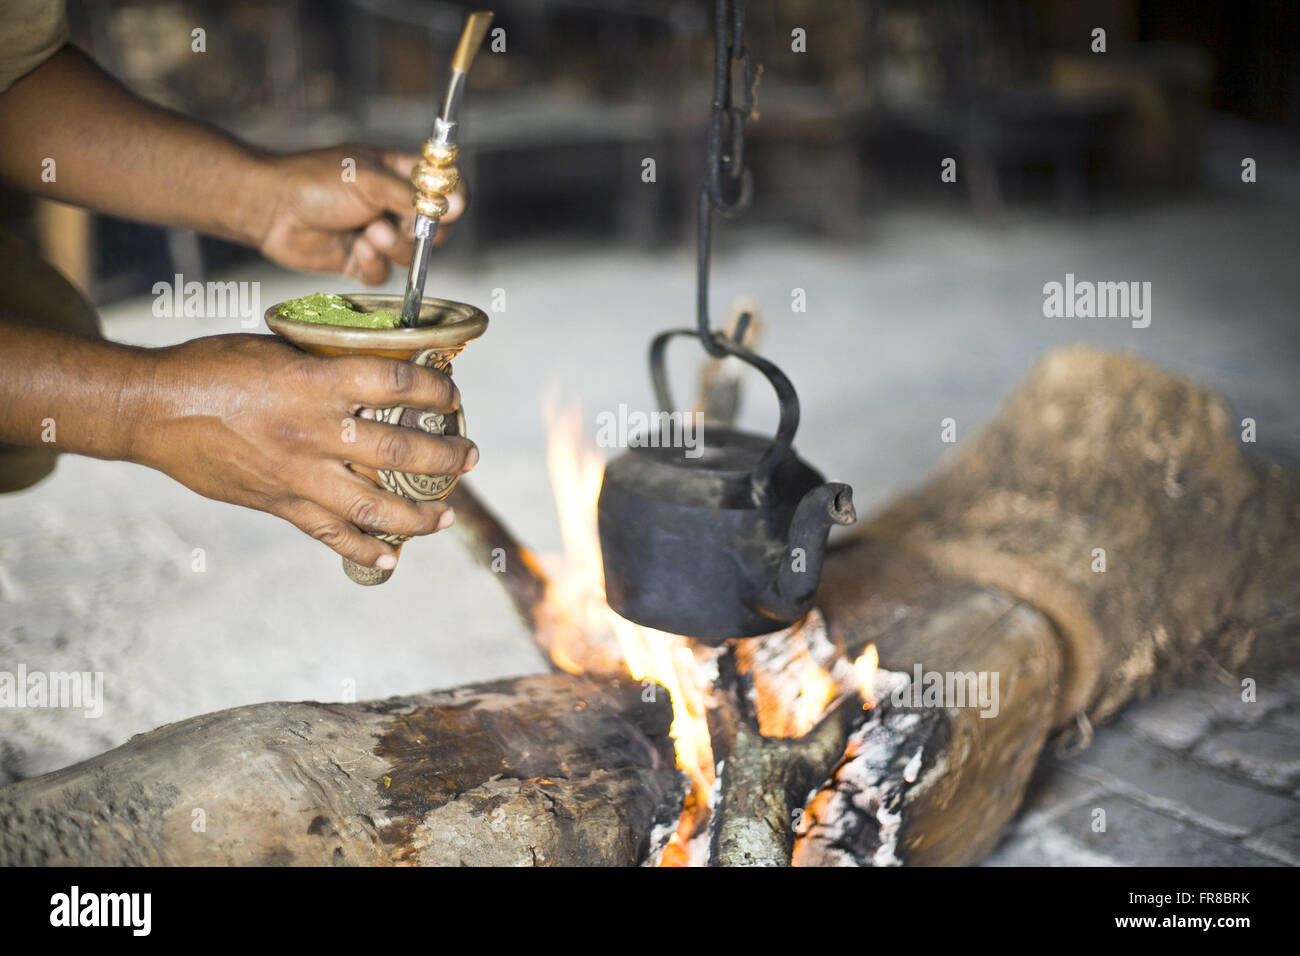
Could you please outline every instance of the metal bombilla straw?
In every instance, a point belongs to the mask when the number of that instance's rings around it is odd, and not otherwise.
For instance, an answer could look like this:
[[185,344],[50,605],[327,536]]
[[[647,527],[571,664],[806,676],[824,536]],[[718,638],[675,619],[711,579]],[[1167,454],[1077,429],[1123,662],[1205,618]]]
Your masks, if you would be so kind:
[[459,183],[459,173],[454,164],[458,156],[456,115],[470,66],[482,43],[493,17],[493,12],[477,11],[468,16],[452,61],[448,85],[440,114],[435,121],[430,137],[421,150],[425,161],[416,166],[412,174],[412,182],[416,189],[414,204],[416,210],[415,239],[400,318],[403,327],[412,328],[418,325],[430,254],[440,220],[450,207],[446,197]]

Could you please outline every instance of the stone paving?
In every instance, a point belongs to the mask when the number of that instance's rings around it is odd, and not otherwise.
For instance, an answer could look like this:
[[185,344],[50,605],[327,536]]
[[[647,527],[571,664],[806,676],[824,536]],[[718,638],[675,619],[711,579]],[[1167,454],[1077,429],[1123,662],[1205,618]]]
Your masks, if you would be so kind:
[[[852,482],[861,515],[924,478],[952,448],[940,441],[940,420],[956,417],[959,439],[973,432],[1044,349],[1075,341],[1131,350],[1225,393],[1237,413],[1257,419],[1260,455],[1300,465],[1300,339],[1293,331],[1300,273],[1295,267],[1295,206],[1219,200],[1121,211],[1082,221],[1016,214],[994,226],[931,213],[881,218],[862,242],[834,244],[757,230],[727,229],[715,257],[715,310],[742,293],[756,296],[767,318],[763,350],[777,359],[799,387],[804,413],[797,445],[829,475]],[[528,672],[545,667],[490,576],[470,564],[450,534],[412,542],[388,585],[362,590],[344,579],[336,557],[280,520],[201,498],[163,476],[135,466],[69,457],[37,488],[0,498],[0,670],[95,671],[104,673],[104,715],[47,709],[0,710],[0,782],[48,772],[120,744],[133,734],[195,714],[269,699],[367,699]],[[1297,863],[1297,732],[1300,703],[1295,684],[1268,674],[1256,704],[1234,703],[1235,688],[1180,691],[1155,697],[1097,733],[1091,749],[1073,757],[1046,759],[1033,797],[991,863]],[[436,259],[429,280],[434,294],[486,304],[502,289],[507,307],[455,365],[471,431],[484,455],[471,480],[524,541],[543,551],[558,551],[559,537],[545,466],[545,397],[580,398],[587,412],[651,402],[642,349],[653,331],[693,321],[694,277],[689,251],[550,247],[510,250],[475,261]],[[1068,272],[1093,278],[1152,281],[1154,312],[1149,329],[1114,320],[1044,319],[1041,287]],[[109,337],[148,346],[240,330],[238,319],[155,318],[145,296],[103,310]],[[352,285],[258,265],[219,278],[260,283],[261,307],[303,293]],[[752,384],[740,424],[755,430],[770,428],[774,403]],[[677,380],[689,382],[693,360],[684,344]],[[806,291],[808,312],[789,312],[794,288]],[[1107,810],[1107,832],[1091,831],[1093,808]]]
[[1078,754],[1046,757],[1016,822],[986,865],[1228,865],[1251,866],[1300,865],[1300,673],[1261,675],[1255,701],[1243,701],[1241,689],[1229,684],[1180,688],[1130,706],[1114,724],[1098,729],[1090,746]]

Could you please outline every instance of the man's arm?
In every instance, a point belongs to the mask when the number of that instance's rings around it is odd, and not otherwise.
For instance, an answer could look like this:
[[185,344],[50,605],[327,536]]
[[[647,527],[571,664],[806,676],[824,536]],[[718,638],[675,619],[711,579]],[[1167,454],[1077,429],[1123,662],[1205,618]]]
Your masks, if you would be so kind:
[[[190,228],[256,247],[267,229],[266,210],[256,208],[266,174],[264,157],[217,131],[134,97],[75,47],[66,46],[0,96],[0,125],[6,145],[0,153],[0,176],[18,189],[127,219]],[[46,158],[56,163],[53,183],[42,178]]]
[[462,473],[478,462],[478,449],[466,438],[436,436],[366,420],[362,410],[401,404],[445,412],[455,411],[461,398],[454,384],[444,374],[406,362],[372,357],[317,358],[266,336],[232,335],[203,338],[166,349],[142,349],[43,330],[0,318],[0,367],[4,401],[0,403],[0,441],[36,446],[49,437],[55,449],[102,458],[132,461],[161,470],[202,495],[279,515],[358,564],[389,569],[397,562],[393,547],[357,529],[422,536],[448,526],[453,518],[444,502],[412,502],[384,491],[346,466],[348,462],[416,473]]
[[[255,150],[217,130],[136,98],[76,48],[67,46],[0,95],[0,178],[21,190],[127,219],[188,228],[257,247],[271,258],[291,267],[348,273],[370,284],[385,280],[392,262],[405,265],[411,254],[412,188],[408,177],[419,157],[356,146],[279,156]],[[444,222],[453,222],[464,207],[463,195],[453,194]],[[343,180],[343,159],[355,162],[355,180]],[[54,159],[54,182],[44,180],[45,159]]]
[[[323,358],[308,355],[268,336],[215,336],[164,349],[137,349],[43,329],[32,315],[0,315],[0,441],[40,446],[50,419],[56,450],[145,463],[206,496],[274,513],[361,565],[391,569],[395,550],[362,530],[424,535],[451,524],[450,510],[441,502],[415,503],[381,490],[347,465],[433,474],[461,473],[475,465],[479,451],[465,438],[439,436],[365,420],[368,409],[400,405],[445,412],[458,408],[459,395],[448,377],[434,370],[376,357]],[[354,146],[281,157],[257,152],[212,129],[138,100],[72,47],[65,47],[0,95],[0,177],[24,190],[131,219],[191,228],[254,245],[270,257],[293,267],[349,273],[371,284],[386,279],[391,262],[409,262],[412,237],[394,226],[392,217],[409,217],[412,189],[407,177],[417,158]],[[56,160],[54,182],[40,176],[46,157]],[[463,196],[452,196],[448,222],[464,208]],[[355,178],[342,178],[344,158],[355,163]]]

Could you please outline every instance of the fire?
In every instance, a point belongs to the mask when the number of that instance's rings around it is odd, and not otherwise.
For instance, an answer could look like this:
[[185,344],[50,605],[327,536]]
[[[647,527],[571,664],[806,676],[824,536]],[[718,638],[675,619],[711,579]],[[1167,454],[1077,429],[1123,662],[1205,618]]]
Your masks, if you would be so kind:
[[826,634],[825,620],[815,608],[803,621],[786,630],[734,642],[735,658],[740,672],[747,676],[751,685],[751,701],[761,734],[765,737],[798,738],[811,731],[836,699],[851,688],[852,681],[842,684],[842,668],[847,668],[847,662],[834,660],[837,653]]
[[794,707],[794,723],[796,730],[791,736],[801,736],[812,730],[820,720],[829,705],[839,694],[839,689],[829,672],[819,667],[814,666],[806,669]]
[[547,453],[548,469],[556,503],[564,550],[562,573],[551,575],[546,610],[548,617],[542,630],[546,651],[556,665],[567,672],[577,674],[595,670],[606,673],[619,669],[619,661],[609,659],[610,649],[590,646],[592,642],[608,636],[610,611],[604,597],[602,564],[596,525],[596,503],[603,474],[603,461],[597,452],[580,442],[581,415],[576,409],[562,415],[552,414]]
[[675,743],[678,765],[691,776],[697,790],[707,791],[714,781],[714,768],[711,740],[707,724],[707,703],[708,689],[700,674],[693,650],[685,638],[633,624],[610,610],[609,617],[624,654],[629,673],[636,680],[652,679],[668,689],[672,703],[674,716],[670,731]]
[[[697,645],[685,638],[640,626],[617,615],[606,602],[597,523],[597,503],[604,470],[603,456],[583,441],[581,410],[572,408],[563,412],[548,411],[548,464],[564,546],[563,560],[552,571],[546,602],[539,615],[540,642],[557,666],[568,672],[609,675],[625,673],[637,681],[652,680],[668,690],[673,716],[671,727],[677,765],[692,781],[678,826],[662,852],[661,867],[700,863],[716,764],[707,720],[720,649]],[[762,736],[796,738],[812,730],[836,700],[856,686],[869,707],[874,704],[873,686],[878,660],[873,644],[851,666],[830,641],[822,614],[815,610],[787,631],[731,642],[737,666],[750,682],[751,700]]]
[[651,679],[668,690],[673,710],[671,729],[678,766],[691,778],[693,806],[703,807],[714,780],[714,763],[706,716],[709,684],[703,673],[708,661],[698,661],[687,639],[640,626],[617,615],[606,603],[595,508],[605,467],[601,455],[582,441],[582,417],[576,408],[559,414],[549,413],[548,468],[554,492],[564,548],[563,566],[551,582],[543,644],[557,666],[571,673],[610,672],[621,666],[637,681]]
[[859,693],[863,701],[863,710],[870,709],[876,704],[875,693],[875,680],[879,662],[879,655],[875,645],[871,642],[854,662],[854,667]]

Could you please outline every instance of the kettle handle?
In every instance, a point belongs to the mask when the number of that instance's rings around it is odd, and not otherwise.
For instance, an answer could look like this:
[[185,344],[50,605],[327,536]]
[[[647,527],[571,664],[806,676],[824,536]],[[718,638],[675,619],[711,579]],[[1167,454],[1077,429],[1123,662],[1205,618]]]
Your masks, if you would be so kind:
[[[724,353],[738,358],[761,372],[767,379],[776,393],[779,405],[779,422],[777,432],[772,443],[760,459],[751,476],[751,487],[757,504],[765,504],[770,494],[772,473],[778,463],[790,454],[800,417],[799,401],[791,381],[775,364],[751,351],[721,333],[713,333],[712,342]],[[660,332],[652,341],[649,353],[651,375],[657,403],[662,412],[675,411],[668,384],[664,361],[667,342],[674,336],[700,337],[697,329],[677,329]],[[737,330],[737,336],[743,334],[743,326]]]

